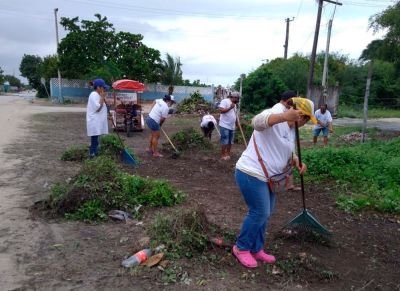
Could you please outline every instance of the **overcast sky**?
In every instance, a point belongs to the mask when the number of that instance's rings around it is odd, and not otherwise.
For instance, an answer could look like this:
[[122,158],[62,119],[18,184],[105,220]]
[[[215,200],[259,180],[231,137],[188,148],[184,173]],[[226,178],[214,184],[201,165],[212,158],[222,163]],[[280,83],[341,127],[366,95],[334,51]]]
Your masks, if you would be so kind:
[[[255,69],[265,60],[283,56],[286,24],[284,19],[296,17],[290,24],[289,57],[297,52],[307,54],[311,51],[317,11],[317,2],[313,0],[207,0],[200,1],[180,0],[140,0],[136,1],[120,0],[0,0],[0,66],[6,73],[20,77],[19,67],[23,54],[34,54],[42,57],[56,53],[56,45],[54,8],[59,8],[58,17],[73,17],[77,16],[81,19],[95,20],[94,13],[100,13],[113,23],[117,31],[125,31],[142,34],[146,45],[159,50],[164,58],[166,52],[181,59],[184,79],[199,80],[203,83],[221,85],[233,84],[241,73],[248,73]],[[357,59],[362,51],[372,39],[379,38],[380,34],[374,35],[368,28],[368,20],[371,15],[381,12],[394,2],[387,0],[342,0],[343,6],[338,6],[334,16],[330,50]],[[333,13],[334,5],[325,2],[322,16],[318,51],[325,50],[327,29],[327,24]],[[65,36],[65,31],[59,26],[60,39]]]

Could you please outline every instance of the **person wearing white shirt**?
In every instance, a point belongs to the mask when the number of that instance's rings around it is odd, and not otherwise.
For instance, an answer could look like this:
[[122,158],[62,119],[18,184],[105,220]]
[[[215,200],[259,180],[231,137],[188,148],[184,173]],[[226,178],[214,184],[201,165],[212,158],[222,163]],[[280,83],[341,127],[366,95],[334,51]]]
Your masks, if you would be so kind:
[[[249,268],[257,267],[257,261],[272,263],[276,261],[275,257],[264,252],[265,235],[268,222],[275,205],[275,189],[271,185],[271,177],[286,177],[293,166],[297,167],[301,176],[308,170],[304,162],[300,168],[297,156],[292,159],[292,154],[295,148],[294,142],[288,122],[293,122],[297,121],[299,126],[303,126],[310,118],[315,124],[316,120],[313,116],[314,106],[311,100],[296,97],[295,91],[288,91],[282,94],[280,102],[270,109],[265,110],[254,117],[252,123],[254,130],[248,145],[236,164],[235,176],[236,182],[244,198],[249,210],[242,224],[241,231],[233,248],[233,253],[241,264]],[[294,102],[296,102],[296,109],[292,108]]]
[[156,99],[153,103],[149,115],[146,119],[146,123],[148,127],[149,127],[151,131],[149,147],[148,152],[154,157],[163,157],[163,155],[158,152],[157,148],[160,135],[160,131],[161,127],[168,116],[169,111],[169,107],[175,102],[170,95],[165,95],[163,99]]
[[217,122],[213,115],[212,115],[207,112],[207,114],[202,117],[201,121],[200,126],[203,132],[204,136],[205,137],[209,138],[211,140],[212,135],[212,131],[213,131],[217,123]]
[[87,134],[91,139],[91,143],[89,153],[90,159],[98,155],[99,137],[101,135],[109,134],[108,133],[107,108],[105,100],[105,92],[109,87],[104,80],[100,79],[93,80],[94,91],[89,95],[86,113]]
[[230,155],[231,149],[234,139],[234,132],[236,127],[237,119],[236,113],[237,111],[237,107],[236,105],[239,101],[239,96],[240,96],[238,92],[230,92],[227,99],[223,99],[219,105],[219,110],[221,114],[219,122],[221,138],[220,140],[221,146],[221,159],[226,160],[230,159]]
[[316,145],[318,137],[322,130],[323,136],[323,142],[326,147],[328,143],[328,135],[333,132],[332,122],[332,118],[331,114],[327,109],[327,104],[322,104],[318,110],[314,114],[318,121],[318,124],[314,126],[313,131],[313,144]]

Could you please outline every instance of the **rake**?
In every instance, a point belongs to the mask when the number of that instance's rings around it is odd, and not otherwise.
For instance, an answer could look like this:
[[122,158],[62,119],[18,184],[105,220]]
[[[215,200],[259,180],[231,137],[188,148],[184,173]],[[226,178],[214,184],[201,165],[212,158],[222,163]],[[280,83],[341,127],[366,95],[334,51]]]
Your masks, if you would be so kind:
[[[286,228],[292,226],[297,226],[302,229],[307,230],[314,231],[320,234],[330,236],[332,233],[325,228],[315,217],[306,207],[305,198],[304,184],[303,175],[300,175],[302,196],[303,210],[295,217],[286,224],[283,228]],[[300,167],[302,167],[301,155],[298,122],[295,122],[295,129],[297,148],[299,163]]]

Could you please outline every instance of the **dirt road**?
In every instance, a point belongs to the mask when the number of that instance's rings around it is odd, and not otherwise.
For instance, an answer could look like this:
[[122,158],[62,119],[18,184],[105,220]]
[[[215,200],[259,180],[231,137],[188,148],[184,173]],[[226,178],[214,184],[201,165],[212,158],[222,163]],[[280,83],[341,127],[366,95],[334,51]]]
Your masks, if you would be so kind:
[[[27,199],[22,187],[27,182],[25,177],[18,175],[14,168],[32,158],[31,156],[26,156],[26,160],[21,159],[11,158],[4,153],[5,147],[15,143],[17,140],[27,134],[26,126],[28,119],[32,114],[45,112],[81,112],[85,110],[84,108],[69,107],[39,106],[25,98],[14,96],[0,96],[0,121],[1,127],[0,150],[0,162],[1,166],[0,175],[0,279],[2,290],[8,290],[18,288],[22,286],[22,282],[28,279],[25,275],[23,261],[25,253],[35,253],[35,248],[39,235],[43,230],[43,225],[39,222],[29,219],[29,212],[28,208],[30,204]],[[27,169],[25,171],[32,171],[33,169]]]
[[[400,131],[400,118],[381,118],[377,119],[369,119],[367,123],[367,127],[372,128],[377,128],[382,130],[399,131]],[[341,118],[339,119],[334,119],[333,124],[336,125],[346,125],[361,126],[363,123],[363,119],[353,118]]]

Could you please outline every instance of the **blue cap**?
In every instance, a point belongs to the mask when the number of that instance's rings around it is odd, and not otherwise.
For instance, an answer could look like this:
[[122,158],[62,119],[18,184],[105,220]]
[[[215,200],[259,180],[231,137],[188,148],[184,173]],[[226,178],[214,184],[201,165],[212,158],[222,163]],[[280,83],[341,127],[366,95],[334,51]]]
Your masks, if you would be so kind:
[[103,79],[95,79],[93,82],[93,86],[94,88],[101,87],[107,90],[111,87],[107,85]]

